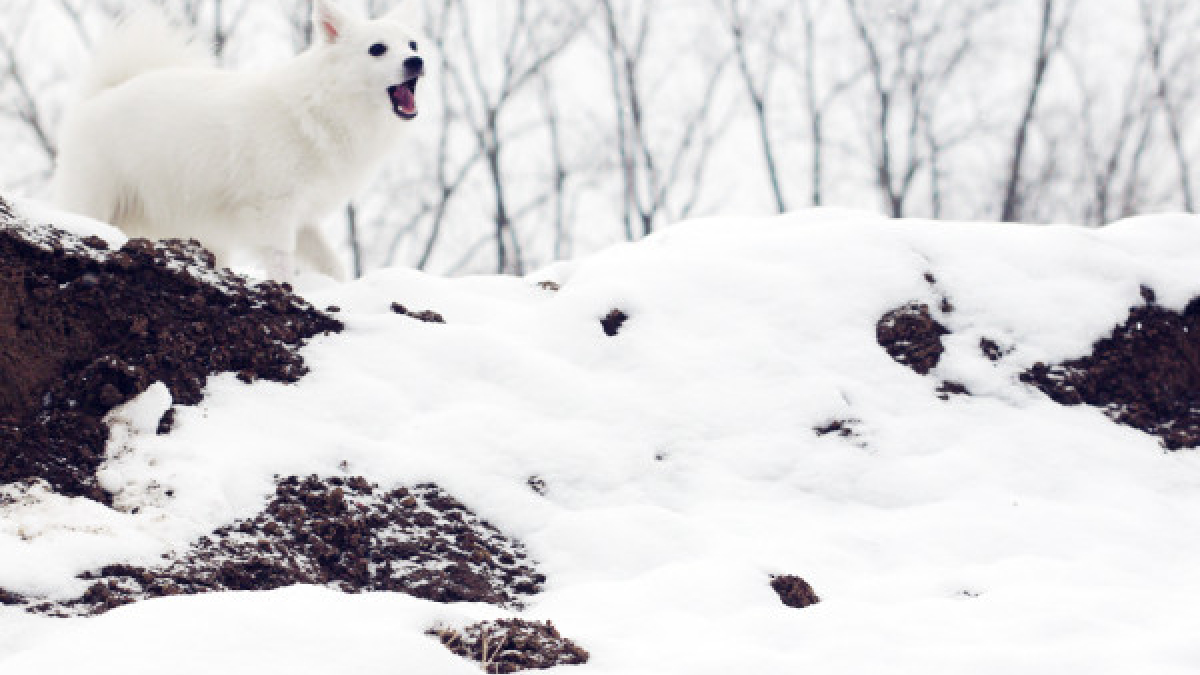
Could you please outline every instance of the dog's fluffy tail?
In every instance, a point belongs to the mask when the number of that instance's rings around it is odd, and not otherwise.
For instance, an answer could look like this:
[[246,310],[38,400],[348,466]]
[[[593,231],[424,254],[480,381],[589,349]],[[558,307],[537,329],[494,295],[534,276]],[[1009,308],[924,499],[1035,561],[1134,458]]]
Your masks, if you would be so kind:
[[145,8],[128,15],[119,22],[111,34],[97,47],[89,70],[82,81],[81,100],[87,100],[108,89],[116,87],[133,78],[149,71],[172,68],[200,68],[213,66],[212,58],[208,50],[171,25],[165,15],[155,8]]

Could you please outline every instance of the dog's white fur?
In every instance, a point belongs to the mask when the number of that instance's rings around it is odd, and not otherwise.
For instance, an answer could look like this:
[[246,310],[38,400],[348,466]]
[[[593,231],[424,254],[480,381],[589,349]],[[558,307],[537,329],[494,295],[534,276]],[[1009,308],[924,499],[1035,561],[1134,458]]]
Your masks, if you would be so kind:
[[[343,278],[343,266],[317,229],[321,220],[347,202],[364,184],[401,135],[406,124],[393,110],[387,89],[404,81],[404,61],[416,55],[411,46],[417,34],[391,15],[375,21],[351,17],[329,0],[317,0],[314,6],[314,46],[267,73],[241,73],[216,69],[209,56],[175,32],[160,14],[143,12],[125,20],[96,56],[84,86],[83,99],[67,113],[63,123],[54,194],[63,207],[114,224],[131,236],[197,238],[217,255],[219,264],[227,264],[232,251],[251,250],[264,257],[268,276],[284,282],[292,277],[296,255],[319,272]],[[368,52],[375,43],[387,44],[387,54],[375,57]]]

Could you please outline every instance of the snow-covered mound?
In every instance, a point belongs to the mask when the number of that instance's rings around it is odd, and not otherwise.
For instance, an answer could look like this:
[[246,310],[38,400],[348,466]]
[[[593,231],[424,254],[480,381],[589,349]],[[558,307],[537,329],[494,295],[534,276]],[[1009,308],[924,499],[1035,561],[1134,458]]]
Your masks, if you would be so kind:
[[[178,408],[170,435],[128,433],[101,472],[122,510],[28,486],[0,492],[0,587],[13,594],[62,602],[88,591],[87,573],[112,565],[152,566],[203,537],[263,511],[282,476],[364,477],[386,489],[434,483],[522,545],[546,582],[518,608],[472,603],[442,604],[400,593],[349,593],[318,586],[157,598],[123,606],[93,618],[56,619],[0,605],[0,673],[479,673],[436,638],[497,618],[547,622],[591,655],[586,665],[559,667],[571,673],[1195,673],[1200,666],[1194,623],[1200,601],[1200,454],[1165,451],[1158,437],[1112,421],[1100,407],[1062,406],[1020,378],[1038,363],[1057,364],[1086,355],[1153,292],[1156,307],[1182,311],[1200,292],[1200,218],[1164,217],[1124,222],[1104,229],[894,222],[857,214],[820,211],[773,219],[698,221],[527,277],[442,279],[398,269],[308,294],[315,306],[338,305],[345,332],[316,338],[301,351],[311,372],[294,384],[211,377],[200,405]],[[924,376],[881,346],[881,335],[922,312],[920,308],[943,329],[918,355],[936,362]],[[801,608],[785,605],[772,587],[772,576],[802,576],[821,601]],[[440,313],[446,323],[415,320],[392,304]]]

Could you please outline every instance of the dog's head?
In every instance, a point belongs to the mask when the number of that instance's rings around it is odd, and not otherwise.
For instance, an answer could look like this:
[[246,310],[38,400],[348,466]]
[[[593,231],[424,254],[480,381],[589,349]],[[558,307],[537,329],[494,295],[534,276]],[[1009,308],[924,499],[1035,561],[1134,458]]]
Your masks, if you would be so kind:
[[384,105],[384,96],[396,116],[410,121],[418,115],[416,96],[417,85],[426,71],[421,52],[421,39],[418,33],[400,21],[395,12],[379,19],[369,20],[352,17],[331,0],[315,0],[313,15],[313,24],[318,49],[324,50],[328,58],[336,61],[341,84],[360,90],[368,96],[378,96],[380,105]]

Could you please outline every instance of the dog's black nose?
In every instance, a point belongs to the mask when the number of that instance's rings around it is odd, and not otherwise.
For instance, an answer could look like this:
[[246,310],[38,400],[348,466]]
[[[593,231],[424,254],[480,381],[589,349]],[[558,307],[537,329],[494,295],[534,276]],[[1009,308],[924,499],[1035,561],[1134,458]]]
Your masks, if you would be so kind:
[[406,72],[419,74],[423,72],[423,58],[413,56],[405,60],[403,64],[405,68]]

